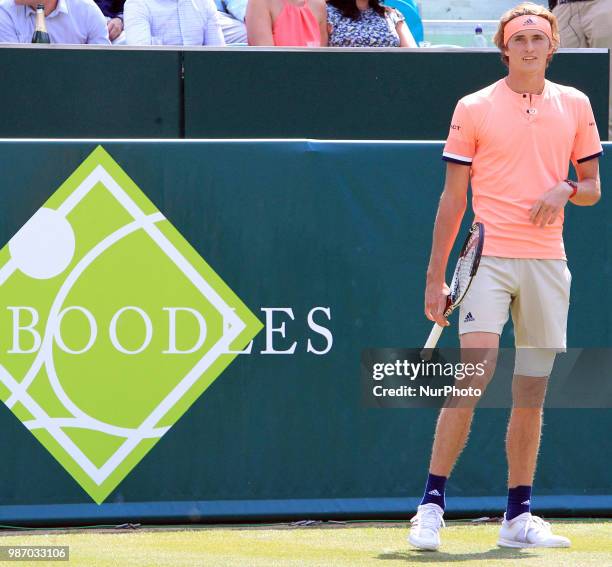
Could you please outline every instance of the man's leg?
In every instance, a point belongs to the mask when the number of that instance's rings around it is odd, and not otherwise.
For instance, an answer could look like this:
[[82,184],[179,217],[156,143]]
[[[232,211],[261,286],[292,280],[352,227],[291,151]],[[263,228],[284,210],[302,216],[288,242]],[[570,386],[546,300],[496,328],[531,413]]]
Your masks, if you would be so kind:
[[537,516],[532,516],[530,509],[531,492],[540,442],[542,419],[542,410],[547,384],[547,377],[515,375],[513,381],[513,406],[507,433],[506,445],[509,471],[508,505],[497,544],[502,547],[520,548],[529,547],[570,547],[570,542],[567,538],[553,534],[550,525]]
[[571,278],[566,262],[562,260],[546,260],[526,259],[521,262],[521,287],[511,307],[517,346],[513,387],[513,406],[507,433],[506,446],[509,470],[508,485],[508,504],[497,545],[514,548],[533,547],[567,547],[571,544],[567,538],[553,534],[549,525],[540,518],[531,514],[531,492],[536,466],[541,434],[542,412],[548,379],[553,368],[556,352],[565,349]]
[[[456,462],[466,443],[473,417],[474,407],[446,407],[441,410],[438,418],[433,445],[429,473],[448,478]],[[469,349],[475,356],[480,351],[488,350],[496,353],[499,343],[499,335],[495,333],[473,332],[461,335],[461,349]],[[494,353],[486,366],[485,375],[480,378],[478,382],[474,381],[470,382],[471,386],[484,390],[491,378],[495,369],[496,357]],[[427,490],[423,500],[427,502]]]
[[[461,339],[461,358],[463,363],[485,363],[484,376],[475,376],[461,380],[455,380],[455,386],[463,388],[470,386],[484,391],[495,370],[500,335],[507,320],[510,303],[516,286],[516,275],[512,268],[513,259],[483,256],[477,273],[460,307],[459,322],[459,332]],[[477,399],[448,399],[438,417],[432,451],[428,477],[422,501],[412,522],[409,543],[420,549],[437,549],[439,545],[439,531],[445,506],[445,484],[467,440]]]
[[534,477],[540,441],[542,418],[542,409],[544,402],[548,380],[548,376],[538,377],[515,375],[512,383],[513,406],[509,422],[506,441],[506,446],[509,471],[509,486],[531,484]]
[[506,519],[511,520],[523,513],[530,512],[531,489],[535,472],[540,442],[542,422],[542,411],[547,385],[547,377],[536,377],[515,375],[512,383],[513,404],[506,437],[506,449],[508,464],[508,503],[506,511]]
[[[457,386],[471,386],[484,390],[494,373],[499,343],[499,336],[508,318],[508,311],[516,286],[517,279],[511,259],[490,257],[482,257],[479,269],[460,308],[459,329],[463,363],[481,363],[486,359],[485,375],[481,377],[473,377],[468,385],[465,380]],[[447,478],[465,445],[470,429],[474,407],[466,407],[470,404],[462,402],[442,409],[438,418],[429,470],[431,474]],[[427,496],[427,489],[424,500]]]
[[[422,501],[418,508],[416,516],[411,520],[412,526],[408,541],[417,548],[427,550],[436,550],[440,545],[439,529],[443,522],[442,517],[445,506],[445,485],[454,465],[465,445],[469,432],[476,400],[469,401],[470,407],[444,407],[440,412],[436,428],[428,477]],[[495,370],[499,340],[499,334],[484,332],[472,332],[461,335],[462,361],[475,363],[487,360],[484,376],[471,380],[469,385],[484,391]],[[465,386],[464,382],[455,380],[457,386]]]

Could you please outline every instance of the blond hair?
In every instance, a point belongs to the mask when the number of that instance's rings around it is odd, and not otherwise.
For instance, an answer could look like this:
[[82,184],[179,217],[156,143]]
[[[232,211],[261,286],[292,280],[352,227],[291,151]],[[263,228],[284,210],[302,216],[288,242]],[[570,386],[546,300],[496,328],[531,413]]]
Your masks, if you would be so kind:
[[[524,2],[509,10],[502,15],[500,19],[497,31],[494,37],[494,43],[500,49],[502,62],[508,67],[509,62],[508,58],[503,51],[506,46],[504,44],[504,30],[506,25],[512,20],[517,17],[528,15],[540,16],[545,19],[550,23],[551,27],[553,42],[553,46],[555,51],[560,47],[560,37],[557,19],[549,10],[542,6],[529,2]],[[548,59],[548,64],[552,60],[552,54]]]

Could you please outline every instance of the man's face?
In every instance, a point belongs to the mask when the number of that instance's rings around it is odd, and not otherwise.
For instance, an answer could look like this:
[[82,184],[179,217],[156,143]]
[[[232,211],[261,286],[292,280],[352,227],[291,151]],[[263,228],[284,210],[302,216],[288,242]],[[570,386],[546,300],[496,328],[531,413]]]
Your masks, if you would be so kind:
[[505,55],[509,57],[509,68],[515,70],[525,72],[542,72],[546,68],[548,57],[551,56],[554,50],[548,37],[543,33],[537,30],[524,30],[513,35],[508,42],[507,46],[504,50]]

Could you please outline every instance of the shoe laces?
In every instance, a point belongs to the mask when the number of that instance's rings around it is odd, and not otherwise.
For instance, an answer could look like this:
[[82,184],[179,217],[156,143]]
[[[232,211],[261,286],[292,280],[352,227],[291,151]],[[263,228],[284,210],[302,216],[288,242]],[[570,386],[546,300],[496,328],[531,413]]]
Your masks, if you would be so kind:
[[530,528],[534,528],[538,532],[542,530],[550,531],[550,523],[546,522],[541,517],[531,515],[529,519],[525,524],[524,532],[523,536],[525,541],[527,540],[527,535]]
[[430,529],[437,532],[441,524],[445,528],[445,523],[443,517],[437,510],[430,508],[426,508],[419,511],[416,516],[411,519],[411,524],[422,529]]

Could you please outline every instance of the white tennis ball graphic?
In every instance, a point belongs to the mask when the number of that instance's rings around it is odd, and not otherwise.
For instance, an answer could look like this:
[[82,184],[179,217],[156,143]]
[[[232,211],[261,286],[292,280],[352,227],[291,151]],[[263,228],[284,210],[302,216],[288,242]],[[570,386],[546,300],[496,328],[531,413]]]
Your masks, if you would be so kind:
[[75,249],[75,235],[72,227],[65,217],[57,211],[43,207],[37,211],[9,242],[9,249],[12,260],[22,273],[35,279],[49,279],[62,273],[70,263],[73,257]]

